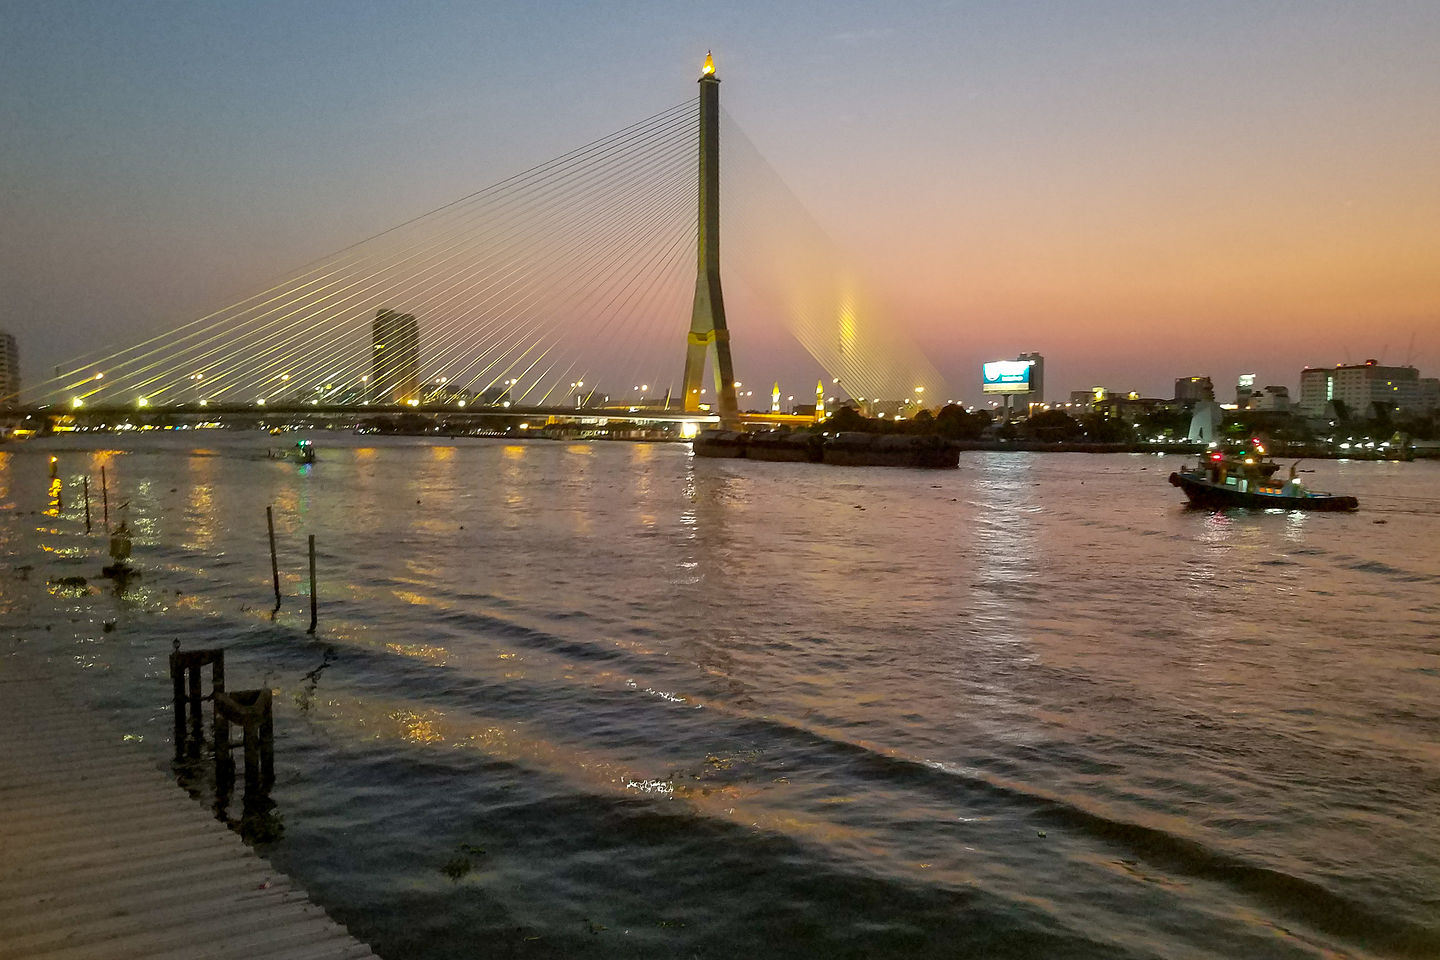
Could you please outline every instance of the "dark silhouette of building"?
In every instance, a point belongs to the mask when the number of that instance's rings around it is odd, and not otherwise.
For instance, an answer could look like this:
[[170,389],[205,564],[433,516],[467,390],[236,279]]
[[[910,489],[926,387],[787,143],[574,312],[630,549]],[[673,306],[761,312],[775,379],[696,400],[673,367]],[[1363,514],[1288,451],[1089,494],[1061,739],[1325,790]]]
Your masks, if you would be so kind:
[[11,334],[0,330],[0,406],[17,403],[20,389],[19,360],[17,341]]
[[1176,402],[1189,403],[1204,401],[1215,401],[1215,395],[1213,381],[1209,376],[1192,376],[1175,380],[1175,389],[1174,398]]
[[371,402],[382,404],[400,404],[420,400],[419,349],[418,321],[414,315],[401,313],[387,308],[380,308],[372,325],[372,371],[370,387]]
[[1030,403],[1044,403],[1044,359],[1042,355],[1036,352],[1018,354],[1017,361],[1029,361],[1031,365],[1029,382],[1030,386],[1030,391],[1026,399]]

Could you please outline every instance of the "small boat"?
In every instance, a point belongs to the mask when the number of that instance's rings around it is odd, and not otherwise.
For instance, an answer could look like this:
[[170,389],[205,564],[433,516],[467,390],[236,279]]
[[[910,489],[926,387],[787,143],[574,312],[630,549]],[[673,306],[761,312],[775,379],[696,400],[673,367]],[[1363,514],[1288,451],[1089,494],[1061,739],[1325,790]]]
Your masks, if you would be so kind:
[[1254,441],[1251,448],[1235,455],[1214,450],[1204,455],[1196,466],[1170,474],[1168,482],[1181,488],[1194,506],[1210,508],[1243,507],[1265,509],[1332,511],[1353,511],[1359,508],[1357,498],[1309,490],[1297,476],[1295,464],[1290,467],[1288,479],[1282,483],[1273,478],[1280,466],[1265,457],[1264,446]]
[[303,464],[313,464],[316,460],[312,441],[305,439],[297,441],[294,447],[278,450],[273,449],[267,450],[267,455],[270,459],[274,459]]

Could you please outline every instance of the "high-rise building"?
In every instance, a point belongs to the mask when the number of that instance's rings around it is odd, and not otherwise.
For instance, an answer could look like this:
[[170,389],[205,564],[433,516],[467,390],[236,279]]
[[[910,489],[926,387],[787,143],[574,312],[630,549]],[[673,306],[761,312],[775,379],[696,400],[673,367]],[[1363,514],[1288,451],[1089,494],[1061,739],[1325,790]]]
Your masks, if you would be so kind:
[[1440,409],[1440,378],[1429,377],[1431,378],[1420,378],[1418,382],[1417,401],[1417,408],[1428,412]]
[[18,345],[14,336],[0,330],[0,406],[18,404],[20,385]]
[[1246,408],[1253,411],[1287,412],[1293,407],[1287,386],[1281,385],[1268,385],[1257,391],[1253,391],[1249,397]]
[[1191,376],[1175,380],[1174,401],[1188,403],[1215,399],[1213,382],[1209,376]]
[[1018,354],[1017,361],[1021,362],[1028,361],[1031,365],[1029,380],[1030,386],[1030,393],[1025,399],[1031,404],[1044,402],[1044,359],[1042,355],[1035,352]]
[[1236,391],[1236,408],[1245,410],[1249,405],[1249,401],[1255,390],[1256,374],[1243,374],[1238,377]]
[[1366,418],[1374,415],[1377,402],[1392,408],[1413,409],[1420,405],[1420,378],[1417,368],[1382,366],[1372,359],[1362,364],[1338,365],[1333,368],[1307,368],[1301,372],[1299,411],[1308,416],[1326,416],[1329,403],[1339,400],[1348,416]]
[[1306,368],[1301,372],[1300,381],[1299,400],[1297,406],[1298,411],[1307,416],[1320,417],[1326,414],[1328,405],[1334,396],[1334,370],[1327,368]]
[[414,315],[401,313],[387,308],[380,308],[372,325],[372,368],[370,395],[372,402],[383,404],[397,404],[420,400],[419,350],[418,322]]

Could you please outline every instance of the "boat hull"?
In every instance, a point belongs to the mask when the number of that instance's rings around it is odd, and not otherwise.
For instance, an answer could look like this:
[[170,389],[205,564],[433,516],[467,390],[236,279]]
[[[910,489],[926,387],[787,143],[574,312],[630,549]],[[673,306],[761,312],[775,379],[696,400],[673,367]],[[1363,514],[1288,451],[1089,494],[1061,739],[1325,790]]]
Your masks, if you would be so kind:
[[731,431],[712,431],[706,430],[693,439],[692,448],[696,456],[718,458],[739,458],[784,462],[817,462],[845,466],[884,466],[935,469],[953,469],[958,467],[959,446],[935,436],[885,435],[846,433],[827,439],[813,434],[749,434]]
[[1248,507],[1246,508],[1346,512],[1358,510],[1358,501],[1355,497],[1324,494],[1294,496],[1238,490],[1232,487],[1221,486],[1187,474],[1172,473],[1169,478],[1170,483],[1181,488],[1193,505],[1210,508]]

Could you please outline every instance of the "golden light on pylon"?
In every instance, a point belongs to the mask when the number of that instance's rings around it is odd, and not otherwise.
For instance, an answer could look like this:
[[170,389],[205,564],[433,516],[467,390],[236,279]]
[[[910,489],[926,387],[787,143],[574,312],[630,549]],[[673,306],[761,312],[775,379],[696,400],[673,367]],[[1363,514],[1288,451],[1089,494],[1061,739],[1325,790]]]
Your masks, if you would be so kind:
[[710,51],[708,51],[702,69],[703,76],[712,76],[715,72],[715,65]]

